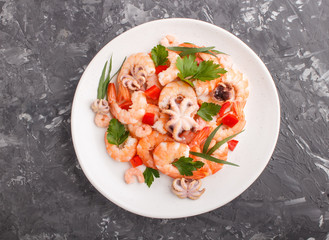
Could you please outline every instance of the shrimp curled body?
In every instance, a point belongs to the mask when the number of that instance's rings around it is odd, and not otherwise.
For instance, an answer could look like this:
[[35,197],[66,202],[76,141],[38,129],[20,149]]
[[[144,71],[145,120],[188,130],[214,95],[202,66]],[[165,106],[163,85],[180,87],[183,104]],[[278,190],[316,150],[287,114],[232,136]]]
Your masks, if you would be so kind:
[[145,83],[148,76],[154,75],[155,71],[155,66],[152,59],[151,58],[148,54],[144,53],[138,53],[130,56],[124,63],[119,74],[119,82],[122,82],[123,85],[133,91],[140,90]]
[[97,113],[95,116],[94,121],[95,123],[98,127],[107,128],[111,119],[111,117],[106,114]]
[[170,51],[168,53],[168,59],[170,63],[170,67],[165,70],[159,73],[159,79],[158,79],[161,85],[164,86],[170,82],[171,82],[177,78],[177,73],[178,75],[179,71],[176,66],[176,61],[179,56],[177,53]]
[[179,178],[184,177],[179,173],[178,169],[171,163],[183,156],[188,158],[190,149],[188,145],[176,142],[161,142],[155,149],[153,153],[153,156],[156,167],[164,174],[165,174],[173,178]]
[[125,142],[121,145],[119,146],[112,144],[109,143],[107,139],[107,133],[106,131],[104,140],[105,140],[106,149],[110,156],[115,160],[121,162],[127,162],[131,160],[136,154],[136,147],[138,143],[136,139],[129,136]]
[[135,175],[139,183],[143,183],[145,181],[144,178],[143,174],[140,169],[136,168],[132,168],[128,169],[125,173],[124,178],[125,178],[125,182],[128,184],[130,184],[134,182],[134,178],[133,178]]
[[156,131],[153,131],[150,135],[139,140],[137,147],[137,153],[138,155],[142,160],[145,166],[153,168],[156,168],[153,157],[153,150],[162,142],[170,141],[172,139],[166,135],[161,134]]
[[112,82],[109,85],[109,95],[108,97],[110,105],[110,110],[113,116],[118,119],[121,123],[128,124],[134,124],[141,120],[145,113],[145,110],[147,106],[147,102],[145,94],[141,91],[137,91],[132,94],[131,100],[133,104],[132,105],[129,110],[122,109],[116,101],[116,95],[115,86]]

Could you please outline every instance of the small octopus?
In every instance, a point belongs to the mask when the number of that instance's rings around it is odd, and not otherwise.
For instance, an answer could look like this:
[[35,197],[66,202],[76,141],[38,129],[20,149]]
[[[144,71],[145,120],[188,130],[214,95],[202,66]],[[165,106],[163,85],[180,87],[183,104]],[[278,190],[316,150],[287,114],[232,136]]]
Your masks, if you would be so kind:
[[201,190],[200,189],[202,182],[201,184],[201,180],[195,180],[182,178],[178,178],[174,180],[172,184],[172,192],[180,198],[182,199],[187,198],[194,200],[198,199],[205,191],[205,188]]
[[109,113],[109,107],[108,102],[104,99],[97,99],[92,103],[91,107],[93,111],[97,114],[99,113],[100,114],[105,114]]
[[193,115],[195,114],[199,107],[199,106],[192,101],[192,99],[188,98],[180,99],[178,102],[176,98],[171,98],[169,102],[170,102],[170,107],[169,109],[165,109],[164,108],[163,113],[168,114],[170,119],[169,120],[166,124],[165,127],[171,134],[172,132],[172,136],[176,141],[180,141],[185,140],[179,136],[183,131],[189,131],[189,130],[193,131],[197,129],[198,125],[198,123],[193,119]]
[[131,72],[130,70],[131,75],[123,75],[121,79],[122,79],[122,81],[123,85],[133,91],[140,90],[145,83],[146,81],[147,73],[143,66],[141,65],[135,65],[131,67]]

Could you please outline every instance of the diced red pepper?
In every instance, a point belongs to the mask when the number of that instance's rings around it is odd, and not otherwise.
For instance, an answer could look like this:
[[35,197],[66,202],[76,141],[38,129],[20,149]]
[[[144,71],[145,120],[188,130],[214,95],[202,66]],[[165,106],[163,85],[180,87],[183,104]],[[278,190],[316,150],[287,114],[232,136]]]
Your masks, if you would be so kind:
[[230,151],[233,151],[238,143],[238,141],[236,140],[231,140],[226,143],[228,143],[228,147]]
[[120,108],[127,110],[129,109],[129,108],[132,104],[132,102],[130,101],[127,101],[123,102],[121,105],[120,103]]
[[152,126],[154,123],[155,118],[155,114],[153,113],[145,113],[145,114],[142,120],[142,123],[147,124]]
[[133,167],[136,167],[142,165],[143,163],[142,159],[137,155],[133,157],[130,161]]
[[236,115],[229,113],[230,114],[226,114],[221,120],[221,122],[225,125],[229,127],[234,127],[239,121],[239,120]]
[[156,74],[158,74],[163,71],[167,69],[169,67],[166,65],[160,65],[155,68],[156,72]]
[[161,89],[159,88],[155,85],[153,85],[153,86],[145,91],[146,96],[154,100],[157,100],[158,99],[161,92]]
[[203,59],[199,57],[196,57],[195,62],[196,60],[198,66],[200,63],[201,61],[202,63]]
[[231,102],[229,101],[225,102],[221,107],[221,108],[219,112],[219,116],[222,117],[224,116],[226,110],[231,106]]

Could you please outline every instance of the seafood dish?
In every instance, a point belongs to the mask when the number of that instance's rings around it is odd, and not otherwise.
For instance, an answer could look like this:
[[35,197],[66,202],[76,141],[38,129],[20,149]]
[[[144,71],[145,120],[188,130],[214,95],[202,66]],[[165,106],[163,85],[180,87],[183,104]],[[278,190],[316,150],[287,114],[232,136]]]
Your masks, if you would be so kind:
[[99,82],[97,93],[97,98],[90,106],[95,113],[94,122],[98,127],[106,129],[104,136],[104,146],[110,157],[116,161],[128,164],[129,168],[122,175],[127,185],[134,182],[145,183],[149,188],[158,177],[169,177],[173,179],[171,187],[173,193],[180,198],[198,199],[206,191],[201,186],[201,180],[216,173],[226,165],[230,167],[239,167],[235,163],[228,161],[229,152],[234,150],[238,143],[235,137],[243,131],[246,123],[244,110],[249,94],[249,85],[247,77],[237,69],[230,56],[211,47],[199,46],[192,43],[180,42],[173,36],[167,35],[155,46],[148,52],[136,53],[126,57],[117,72],[111,75],[112,65],[112,58],[105,63]]

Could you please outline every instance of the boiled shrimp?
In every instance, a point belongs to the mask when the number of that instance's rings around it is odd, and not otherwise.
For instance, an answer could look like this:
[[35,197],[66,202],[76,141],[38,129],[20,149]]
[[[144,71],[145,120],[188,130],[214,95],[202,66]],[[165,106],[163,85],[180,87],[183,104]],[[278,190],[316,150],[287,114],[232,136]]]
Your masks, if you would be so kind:
[[139,140],[137,147],[137,153],[138,155],[142,160],[145,166],[152,168],[156,168],[153,157],[153,150],[162,142],[172,141],[172,140],[169,136],[162,134],[158,133],[157,131],[153,131],[150,135]]
[[134,124],[128,124],[128,129],[129,131],[134,137],[138,138],[142,138],[147,136],[151,134],[152,132],[152,127],[150,125],[144,124],[140,122],[138,122]]
[[[196,179],[200,179],[208,176],[214,174],[222,168],[223,164],[221,164],[211,161],[193,155],[189,155],[196,161],[200,161],[204,162],[204,166],[196,171],[193,172],[193,176],[190,178]],[[198,132],[195,137],[191,142],[189,145],[192,151],[201,153],[205,142],[211,131],[211,127],[205,127],[205,128]],[[210,155],[221,160],[227,160],[228,151],[228,147],[227,143],[225,143]],[[216,143],[216,140],[211,140],[209,147],[210,150]]]
[[107,128],[111,119],[111,117],[106,114],[97,113],[94,118],[94,121],[95,123],[98,127]]
[[123,83],[123,85],[133,91],[140,90],[143,85],[145,84],[146,80],[147,77],[153,75],[155,72],[155,66],[153,61],[150,56],[146,53],[136,53],[138,54],[134,54],[127,58],[123,65],[121,69],[118,77],[118,81]]
[[165,86],[162,90],[159,97],[159,104],[158,104],[160,109],[166,109],[169,107],[170,103],[170,99],[175,98],[177,102],[181,102],[184,98],[189,98],[192,100],[193,104],[197,104],[197,101],[196,94],[193,88],[186,83],[182,81],[173,81]]
[[160,113],[159,118],[153,125],[152,128],[162,134],[166,134],[167,132],[166,127],[165,129],[166,124],[169,120],[169,115],[162,113]]
[[160,171],[164,174],[169,176],[173,178],[179,178],[184,177],[179,173],[178,169],[171,163],[183,156],[188,158],[190,149],[188,145],[176,142],[161,142],[155,149],[153,153],[153,157],[155,165],[159,171]]
[[248,97],[249,96],[248,79],[240,72],[231,68],[226,68],[227,72],[217,79],[211,81],[203,82],[198,80],[194,81],[195,88],[198,99],[199,104],[202,104],[204,102],[212,102],[216,104],[222,105],[226,101],[239,101],[245,104]]
[[118,87],[117,102],[121,104],[121,103],[130,101],[131,99],[131,95],[128,88],[123,85],[122,81],[118,81]]
[[137,168],[131,168],[127,170],[126,171],[124,177],[125,180],[127,184],[130,184],[134,182],[134,177],[133,179],[134,175],[137,179],[139,183],[143,183],[145,181],[144,178],[143,174],[141,170]]
[[[217,149],[210,155],[218,159],[226,161],[228,156],[228,145],[229,144],[225,143]],[[224,164],[217,163],[212,161],[207,161],[208,165],[211,170],[212,174],[214,174],[222,168]],[[215,140],[211,141],[214,143],[210,144],[210,148],[214,146],[216,142]]]
[[170,65],[167,69],[163,71],[158,74],[159,79],[158,79],[161,85],[164,86],[169,83],[173,81],[177,78],[177,73],[178,75],[179,71],[176,66],[176,61],[179,56],[178,54],[172,51],[168,51],[168,59],[170,63]]
[[110,110],[113,116],[119,120],[121,122],[125,124],[134,124],[141,120],[145,113],[145,110],[147,106],[147,102],[145,94],[141,91],[137,91],[133,93],[131,98],[132,104],[132,105],[129,110],[121,109],[117,102],[116,101],[116,93],[115,86],[112,82],[109,85],[109,93],[108,98],[110,105]]
[[171,35],[168,35],[164,37],[160,42],[160,44],[166,47],[173,46],[177,46],[179,44],[175,37]]
[[[245,116],[243,110],[243,103],[237,101],[233,103],[232,110],[234,112],[238,119],[239,120],[237,124],[232,127],[229,127],[225,125],[221,126],[215,135],[214,138],[216,141],[220,141],[241,131],[242,131],[246,123]],[[220,119],[217,120],[219,120],[218,123],[220,123]]]
[[133,138],[129,136],[125,142],[119,146],[112,144],[109,143],[107,139],[107,133],[106,131],[104,140],[105,140],[106,149],[110,156],[115,160],[121,162],[127,162],[131,160],[136,154],[136,147],[138,143],[137,139]]
[[[152,131],[152,126],[142,123],[142,120],[139,120],[137,123],[133,124],[128,124],[128,128],[130,132],[134,137],[141,138],[145,137],[151,134],[153,130]],[[154,120],[155,122],[159,119],[160,111],[158,107],[158,106],[152,104],[148,104],[146,110],[147,113],[153,113],[154,115]]]

